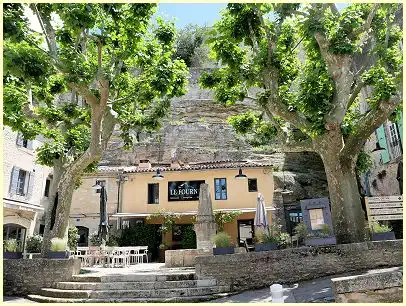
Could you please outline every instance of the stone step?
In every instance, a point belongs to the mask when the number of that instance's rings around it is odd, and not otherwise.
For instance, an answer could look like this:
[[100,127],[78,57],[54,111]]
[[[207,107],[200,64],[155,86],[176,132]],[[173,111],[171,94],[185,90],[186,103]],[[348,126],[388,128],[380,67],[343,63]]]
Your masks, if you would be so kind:
[[186,272],[184,273],[161,273],[163,274],[150,273],[140,274],[142,273],[132,274],[116,274],[118,275],[113,274],[105,275],[101,276],[101,282],[144,282],[167,281],[172,281],[193,280],[197,279],[195,272]]
[[203,302],[224,297],[230,295],[227,293],[216,294],[203,296],[178,297],[158,298],[112,298],[100,299],[88,298],[90,299],[82,298],[61,298],[49,297],[38,295],[28,295],[28,299],[38,302],[43,303],[118,303],[129,303],[133,302],[138,303],[184,303]]
[[114,290],[118,289],[125,290],[136,290],[160,289],[183,288],[203,287],[216,286],[216,279],[206,279],[204,280],[193,280],[171,281],[142,282],[111,282],[107,283],[101,282],[60,282],[56,284],[56,289],[75,290]]
[[96,275],[87,274],[81,275],[73,275],[73,282],[101,282],[105,283],[112,282],[144,282],[167,281],[197,280],[194,270],[189,271],[182,272],[150,273],[124,274],[118,274]]
[[202,296],[215,294],[229,291],[229,286],[212,286],[208,287],[187,288],[165,289],[139,290],[71,290],[48,288],[43,288],[41,291],[41,295],[49,297],[60,298],[80,299],[81,298],[101,299],[118,298],[161,298],[161,299],[173,297]]

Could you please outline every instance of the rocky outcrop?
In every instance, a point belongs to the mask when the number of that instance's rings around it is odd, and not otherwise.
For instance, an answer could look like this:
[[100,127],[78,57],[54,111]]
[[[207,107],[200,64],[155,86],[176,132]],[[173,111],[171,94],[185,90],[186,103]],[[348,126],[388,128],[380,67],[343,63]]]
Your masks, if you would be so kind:
[[172,100],[170,112],[163,122],[162,127],[154,137],[136,145],[129,151],[121,150],[122,142],[119,136],[119,131],[115,132],[101,162],[102,165],[117,165],[128,166],[137,164],[140,159],[149,159],[152,163],[169,164],[173,158],[189,163],[207,161],[230,160],[248,160],[266,162],[273,165],[276,171],[275,176],[276,188],[281,187],[285,184],[291,187],[294,192],[294,199],[300,199],[328,195],[326,178],[323,165],[319,156],[313,153],[276,153],[272,151],[261,151],[252,147],[234,132],[226,120],[230,116],[254,109],[259,109],[256,105],[249,101],[244,101],[231,106],[225,106],[214,103],[212,91],[199,88],[198,81],[201,69],[191,69],[188,91],[184,96]]

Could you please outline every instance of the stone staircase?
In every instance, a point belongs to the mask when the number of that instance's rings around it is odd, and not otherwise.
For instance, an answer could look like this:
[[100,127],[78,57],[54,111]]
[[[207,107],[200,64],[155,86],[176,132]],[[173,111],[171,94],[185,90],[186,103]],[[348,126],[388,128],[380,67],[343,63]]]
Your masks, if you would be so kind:
[[29,295],[28,298],[34,301],[46,303],[81,303],[86,302],[97,303],[104,302],[108,303],[113,302],[201,302],[227,296],[230,289],[229,286],[223,286],[217,285],[216,279],[197,279],[194,269],[189,271],[165,272],[158,272],[152,273],[144,272],[138,272],[135,274],[111,274],[101,275],[83,274],[73,276],[73,281],[69,282],[59,282],[52,288],[42,288],[40,295]]

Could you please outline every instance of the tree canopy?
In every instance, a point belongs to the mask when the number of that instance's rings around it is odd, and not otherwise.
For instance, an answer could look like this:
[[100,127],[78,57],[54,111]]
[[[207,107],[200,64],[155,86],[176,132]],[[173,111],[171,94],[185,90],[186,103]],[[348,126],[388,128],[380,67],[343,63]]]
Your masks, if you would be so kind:
[[[356,182],[355,169],[358,157],[367,139],[392,113],[401,111],[402,95],[402,5],[397,3],[379,4],[352,4],[339,11],[334,4],[244,4],[234,3],[228,5],[221,18],[214,26],[213,36],[209,39],[212,52],[222,64],[221,68],[203,74],[200,80],[201,86],[213,89],[216,101],[228,106],[244,99],[254,100],[261,108],[261,112],[250,112],[232,117],[228,120],[238,133],[246,134],[254,145],[277,141],[281,150],[290,152],[313,151],[321,155],[327,175],[334,225],[339,241],[361,241],[364,236],[364,215],[362,211]],[[364,168],[368,162],[363,153],[357,165]],[[369,111],[361,113],[358,108],[361,102],[367,104]]]
[[[170,104],[169,100],[174,96],[183,95],[186,82],[186,67],[183,61],[171,59],[174,52],[175,32],[173,24],[165,23],[161,18],[153,28],[150,21],[155,5],[145,4],[130,5],[126,4],[34,4],[29,6],[39,18],[44,31],[40,34],[30,28],[29,20],[24,17],[24,7],[19,4],[4,4],[4,123],[23,133],[25,138],[30,139],[42,134],[47,140],[38,151],[38,160],[41,164],[52,166],[55,159],[67,157],[76,158],[88,148],[90,143],[92,111],[89,105],[99,104],[103,94],[102,88],[105,84],[109,91],[106,106],[112,110],[121,128],[121,135],[127,147],[131,146],[134,140],[134,131],[155,130],[159,125],[159,119],[163,117]],[[61,23],[55,26],[55,18]]]

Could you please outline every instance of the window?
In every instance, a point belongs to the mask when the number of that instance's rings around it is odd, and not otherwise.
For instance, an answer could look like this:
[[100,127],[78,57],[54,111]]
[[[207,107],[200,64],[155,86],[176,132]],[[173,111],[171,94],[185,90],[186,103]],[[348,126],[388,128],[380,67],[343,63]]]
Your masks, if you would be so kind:
[[46,179],[45,187],[44,196],[47,197],[49,196],[50,182],[50,180],[48,179]]
[[394,159],[402,155],[402,151],[400,139],[398,131],[397,123],[391,123],[393,124],[389,124],[389,134],[390,138],[389,142],[391,150],[392,159]]
[[11,175],[9,192],[11,195],[16,194],[14,195],[24,196],[28,198],[30,198],[32,194],[33,188],[34,178],[34,174],[33,172],[29,172],[18,167],[13,167]]
[[20,168],[17,183],[17,185],[16,194],[25,196],[26,194],[25,186],[26,182],[27,172],[21,169]]
[[317,208],[319,209],[311,209],[309,210],[311,225],[312,230],[316,230],[321,229],[324,223],[323,210],[322,208]]
[[215,200],[227,200],[227,193],[226,178],[216,178],[214,179],[215,185]]
[[40,224],[39,231],[39,235],[43,236],[45,228],[45,224]]
[[32,147],[33,142],[30,140],[26,140],[20,132],[17,136],[17,142],[16,140],[17,145],[31,150],[32,148],[33,150],[33,145]]
[[148,184],[148,204],[159,204],[159,183],[154,183],[152,184]]
[[249,192],[256,192],[258,191],[257,184],[257,179],[248,179],[248,188]]

